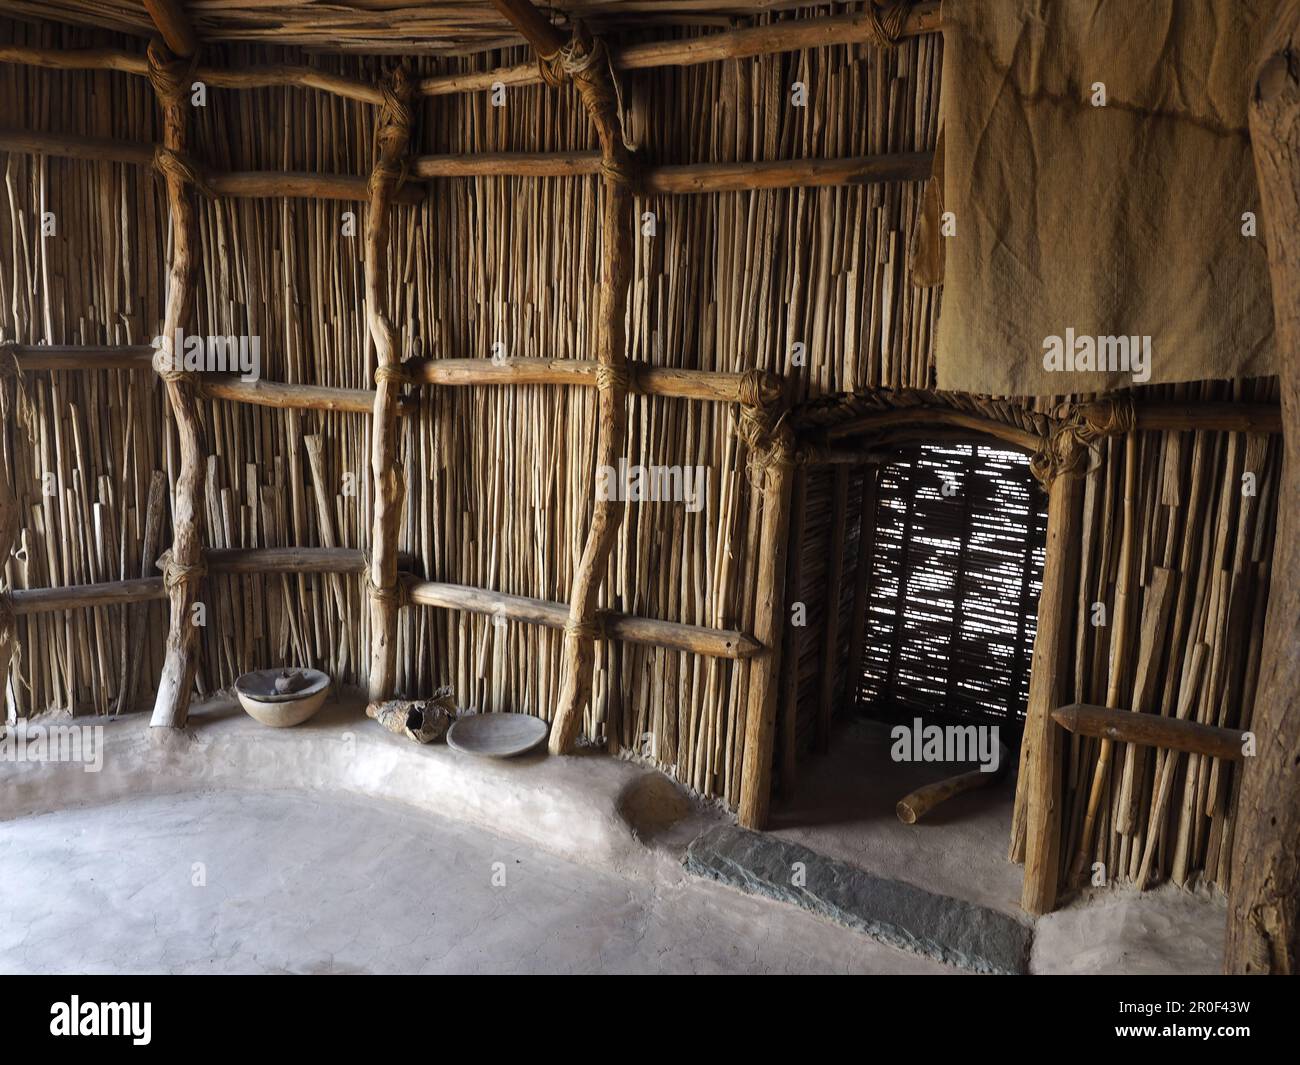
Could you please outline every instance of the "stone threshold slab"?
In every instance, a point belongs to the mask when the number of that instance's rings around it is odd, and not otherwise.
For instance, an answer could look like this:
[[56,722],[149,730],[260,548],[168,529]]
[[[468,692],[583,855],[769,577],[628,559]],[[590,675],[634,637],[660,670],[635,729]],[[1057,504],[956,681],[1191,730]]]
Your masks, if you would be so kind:
[[801,845],[773,836],[724,825],[709,830],[692,841],[683,863],[688,873],[727,884],[744,892],[790,903],[889,945],[979,973],[1020,974],[1027,973],[1033,928],[1006,914],[954,898],[936,894],[901,881],[878,877],[848,863],[829,858]]

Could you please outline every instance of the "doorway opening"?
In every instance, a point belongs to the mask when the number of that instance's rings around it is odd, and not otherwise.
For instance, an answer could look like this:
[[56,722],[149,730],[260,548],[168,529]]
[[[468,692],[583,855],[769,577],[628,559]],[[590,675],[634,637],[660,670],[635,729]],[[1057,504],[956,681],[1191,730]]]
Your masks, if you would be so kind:
[[[978,772],[995,751],[999,770],[1014,770],[1025,715],[1046,541],[1046,496],[1030,473],[1029,456],[988,435],[951,437],[941,426],[921,440],[870,440],[839,452],[842,465],[811,466],[795,478],[787,585],[795,613],[786,639],[776,768],[781,787],[773,811],[773,832],[882,876],[1015,913],[1020,895],[1020,869],[1005,860],[1015,792],[1010,772]],[[911,736],[940,724],[944,733],[975,734],[978,755],[900,757],[895,734],[901,724]],[[899,806],[928,789],[934,795],[959,774],[977,779],[933,803],[908,823]]]
[[995,445],[974,442],[915,445],[899,452],[877,474],[873,534],[867,547],[867,600],[859,672],[851,678],[854,710],[879,720],[910,722],[918,717],[963,724],[1000,725],[1007,744],[1021,732],[1025,715],[1038,599],[1041,590],[1046,532],[1045,498],[1030,473],[1027,455]]

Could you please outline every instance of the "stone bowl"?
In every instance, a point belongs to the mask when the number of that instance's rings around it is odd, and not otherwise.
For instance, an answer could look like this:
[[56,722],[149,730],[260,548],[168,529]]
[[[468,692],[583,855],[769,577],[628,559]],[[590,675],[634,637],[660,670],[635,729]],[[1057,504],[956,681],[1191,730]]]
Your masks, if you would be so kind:
[[475,756],[495,758],[511,758],[528,752],[545,743],[550,726],[542,719],[527,714],[497,712],[461,716],[450,727],[446,739],[452,749]]
[[325,673],[312,669],[298,669],[307,682],[296,691],[276,691],[276,680],[286,670],[280,669],[250,671],[235,681],[235,691],[241,705],[248,714],[263,725],[280,728],[296,726],[308,720],[321,708],[329,692],[330,678]]

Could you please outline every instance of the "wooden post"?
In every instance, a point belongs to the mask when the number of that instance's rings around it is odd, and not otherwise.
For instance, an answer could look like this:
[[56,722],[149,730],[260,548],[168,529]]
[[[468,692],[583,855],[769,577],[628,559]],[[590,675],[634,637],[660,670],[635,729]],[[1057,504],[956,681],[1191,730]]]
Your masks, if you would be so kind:
[[204,571],[199,517],[203,511],[203,450],[195,385],[180,367],[181,352],[174,350],[174,336],[190,322],[193,305],[198,234],[194,199],[193,168],[186,158],[189,136],[190,60],[173,58],[157,39],[149,44],[149,76],[164,112],[164,140],[157,161],[166,181],[172,240],[159,369],[165,385],[177,433],[180,459],[173,500],[173,541],[164,578],[170,603],[170,620],[163,665],[150,726],[181,728],[186,724],[194,677],[197,630],[192,616]]
[[757,589],[754,617],[754,636],[764,648],[751,660],[738,817],[741,825],[755,830],[766,827],[770,803],[777,690],[780,668],[782,627],[785,619],[785,570],[792,477],[791,451],[788,439],[782,438],[772,445],[763,477],[763,492],[757,566]]
[[368,691],[370,701],[385,701],[395,695],[397,624],[403,589],[398,580],[398,537],[405,492],[404,479],[399,464],[397,419],[401,388],[404,383],[397,332],[387,312],[389,205],[401,178],[401,160],[408,148],[411,122],[411,85],[405,65],[397,68],[386,82],[375,136],[376,156],[369,184],[364,255],[367,325],[376,350],[375,392],[372,425],[372,472],[374,483],[374,505],[370,567],[366,582],[370,600],[371,656]]
[[836,465],[833,476],[831,526],[829,533],[829,550],[824,597],[825,601],[821,675],[819,685],[817,731],[817,749],[824,754],[829,748],[834,707],[840,623],[840,605],[847,516],[848,467]]
[[861,677],[865,647],[867,606],[870,594],[870,580],[874,554],[877,490],[879,474],[877,466],[867,466],[862,469],[863,480],[860,513],[860,530],[851,622],[848,667],[848,683],[853,686],[850,691],[856,690]]
[[[805,626],[789,625],[786,629],[782,660],[783,680],[781,700],[782,738],[780,784],[783,798],[793,794],[797,772],[797,720],[801,639]],[[800,466],[792,473],[792,493],[787,554],[786,593],[794,604],[802,595],[803,542],[806,524],[807,468]]]
[[1083,481],[1078,472],[1083,450],[1069,433],[1062,433],[1056,438],[1062,446],[1049,449],[1054,458],[1043,465],[1035,464],[1035,472],[1048,486],[1048,513],[1043,580],[1039,603],[1037,632],[1034,644],[1021,765],[1022,773],[1018,786],[1025,794],[1026,833],[1022,907],[1033,916],[1052,911],[1057,901],[1061,837],[1061,729],[1053,721],[1050,713],[1065,701],[1065,688],[1077,603],[1079,536]]
[[[526,0],[493,0],[494,6],[514,24],[540,54],[548,80],[555,82],[562,73],[573,81],[595,127],[601,147],[601,167],[605,189],[602,240],[602,272],[596,342],[598,405],[596,470],[615,468],[624,448],[629,377],[626,359],[625,310],[631,273],[633,216],[632,157],[624,141],[614,82],[603,43],[579,31],[567,45],[547,20]],[[622,500],[598,498],[594,501],[591,527],[571,587],[569,620],[565,627],[561,687],[548,747],[555,754],[572,752],[581,728],[583,711],[591,699],[597,634],[597,598],[624,511]]]
[[1300,107],[1300,1],[1290,0],[1277,13],[1263,48],[1248,116],[1267,243],[1277,335],[1285,450],[1278,497],[1278,525],[1258,690],[1251,725],[1257,739],[1257,757],[1246,759],[1237,814],[1237,830],[1233,849],[1225,962],[1226,972],[1295,974],[1300,968],[1300,656],[1295,650],[1300,638],[1300,245]]

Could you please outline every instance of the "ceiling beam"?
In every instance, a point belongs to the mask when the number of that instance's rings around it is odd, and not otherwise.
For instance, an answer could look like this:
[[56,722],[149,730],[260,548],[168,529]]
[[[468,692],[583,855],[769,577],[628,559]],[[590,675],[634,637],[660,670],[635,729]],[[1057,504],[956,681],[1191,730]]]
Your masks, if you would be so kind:
[[198,48],[199,41],[181,0],[142,0],[146,9],[168,48],[175,55],[182,58],[188,58],[194,55]]
[[541,56],[546,57],[553,56],[565,42],[565,38],[529,0],[492,0],[493,6],[516,28]]

